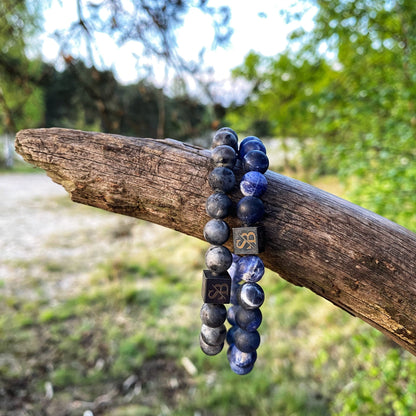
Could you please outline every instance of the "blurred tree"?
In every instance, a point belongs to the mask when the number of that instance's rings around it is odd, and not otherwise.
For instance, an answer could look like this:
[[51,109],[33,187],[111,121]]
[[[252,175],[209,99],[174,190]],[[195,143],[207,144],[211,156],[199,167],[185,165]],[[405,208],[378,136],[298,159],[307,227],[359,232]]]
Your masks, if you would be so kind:
[[[78,14],[77,20],[72,23],[68,30],[56,31],[55,36],[61,47],[61,53],[67,65],[71,65],[81,57],[83,48],[87,50],[86,66],[98,67],[97,62],[100,56],[100,51],[96,40],[99,36],[108,35],[120,46],[130,42],[137,44],[137,67],[151,73],[155,62],[161,62],[165,65],[166,71],[173,68],[177,75],[183,78],[185,74],[191,75],[196,82],[202,86],[201,91],[205,91],[210,99],[209,89],[205,84],[202,67],[205,45],[201,45],[199,56],[199,61],[186,61],[177,53],[176,37],[175,32],[183,23],[184,18],[191,8],[197,8],[209,16],[213,20],[214,34],[213,44],[217,45],[224,45],[233,33],[229,25],[230,11],[227,6],[211,7],[208,0],[132,0],[123,2],[112,0],[103,0],[95,2],[83,0],[75,0]],[[94,99],[103,109],[104,114],[108,115],[113,110],[107,107],[108,102],[104,85],[105,79],[100,79],[88,89]],[[158,128],[154,137],[164,137],[167,113],[166,102],[160,88],[158,104]],[[110,131],[109,126],[105,125],[106,131]]]
[[[208,109],[197,100],[191,98],[185,94],[170,97],[158,88],[143,80],[136,84],[123,86],[118,83],[111,71],[98,71],[94,67],[88,68],[82,61],[74,62],[63,71],[59,72],[53,68],[48,69],[49,76],[45,79],[42,87],[44,92],[45,110],[45,127],[57,126],[110,132],[139,137],[156,137],[160,126],[159,114],[160,100],[163,99],[163,106],[166,110],[163,128],[167,136],[185,140],[195,136],[209,128],[209,122]],[[97,93],[100,88],[104,89]]]
[[410,228],[416,229],[416,177],[415,148],[416,116],[415,111],[416,89],[416,3],[411,0],[300,0],[305,7],[316,7],[315,24],[310,33],[300,28],[290,36],[290,50],[271,60],[249,55],[243,66],[235,71],[236,75],[253,81],[253,92],[243,113],[241,124],[253,123],[255,119],[268,120],[273,135],[292,135],[300,138],[313,137],[315,145],[312,149],[315,159],[325,171],[329,169],[338,171],[353,190],[352,197],[355,201]]
[[[41,62],[34,60],[29,60],[26,56],[26,50],[29,44],[28,39],[36,32],[39,16],[36,12],[27,10],[25,0],[1,0],[0,5],[0,119],[0,135],[13,138],[16,131],[24,126],[29,127],[36,127],[42,118],[42,96],[41,91],[38,87],[38,83],[42,76]],[[6,160],[0,157],[0,164],[9,164],[12,159]],[[6,140],[6,148],[11,144],[13,140]],[[10,151],[5,152],[10,155]]]

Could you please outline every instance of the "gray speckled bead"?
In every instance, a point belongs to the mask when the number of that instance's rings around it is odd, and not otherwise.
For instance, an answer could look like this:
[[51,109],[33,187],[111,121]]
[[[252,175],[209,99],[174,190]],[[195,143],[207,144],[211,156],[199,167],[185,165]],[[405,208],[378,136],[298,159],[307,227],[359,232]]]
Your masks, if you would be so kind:
[[206,253],[205,257],[206,265],[212,272],[217,273],[221,273],[226,272],[232,263],[232,256],[230,251],[224,246],[214,245],[209,248]]
[[237,157],[235,150],[231,146],[225,145],[221,145],[214,148],[211,152],[211,158],[216,166],[221,166],[226,167],[230,169],[233,169],[236,163]]
[[212,328],[220,327],[225,321],[227,317],[227,310],[225,306],[220,304],[216,304],[204,303],[201,308],[200,312],[200,316],[202,323]]
[[230,193],[234,188],[236,183],[235,176],[232,170],[228,168],[224,167],[215,167],[211,172],[208,177],[208,181],[212,189],[218,191],[222,191],[225,193]]
[[222,192],[218,192],[211,195],[207,198],[206,205],[206,211],[209,216],[216,219],[223,219],[229,215],[232,207],[232,201],[227,195]]
[[204,324],[202,324],[201,329],[201,336],[203,340],[206,344],[214,346],[223,344],[226,337],[226,329],[225,325],[222,325],[218,327],[214,328],[208,326]]
[[212,346],[208,344],[203,340],[202,335],[201,333],[199,338],[200,342],[200,347],[203,352],[207,355],[212,356],[216,355],[222,351],[224,344],[221,344],[216,346]]
[[248,309],[252,309],[259,308],[263,304],[264,300],[264,292],[262,288],[256,283],[244,283],[240,288],[238,295],[239,303],[243,308]]
[[220,219],[212,219],[206,223],[203,233],[204,233],[204,238],[211,244],[218,245],[222,245],[228,240],[230,232],[229,228],[226,222]]
[[215,134],[212,143],[212,148],[214,148],[221,145],[227,145],[231,147],[236,151],[234,152],[238,152],[238,139],[237,135],[232,129],[226,128],[220,128]]

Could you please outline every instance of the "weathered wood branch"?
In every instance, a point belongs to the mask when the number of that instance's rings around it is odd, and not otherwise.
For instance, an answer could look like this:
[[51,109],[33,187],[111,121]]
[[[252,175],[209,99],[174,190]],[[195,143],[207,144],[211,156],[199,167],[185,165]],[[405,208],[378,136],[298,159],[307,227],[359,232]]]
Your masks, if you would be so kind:
[[[306,287],[381,331],[416,356],[416,235],[402,227],[382,217],[302,182],[268,171],[266,175],[270,186],[264,197],[267,215],[264,221],[266,228],[267,248],[262,257],[267,267],[294,284]],[[74,201],[157,223],[201,239],[204,225],[209,219],[205,212],[205,200],[212,192],[207,181],[211,166],[209,151],[168,139],[164,140],[133,138],[107,134],[52,128],[19,131],[16,140],[16,150],[29,162],[44,169],[54,181],[64,186]],[[242,196],[236,191],[232,197],[236,202]]]

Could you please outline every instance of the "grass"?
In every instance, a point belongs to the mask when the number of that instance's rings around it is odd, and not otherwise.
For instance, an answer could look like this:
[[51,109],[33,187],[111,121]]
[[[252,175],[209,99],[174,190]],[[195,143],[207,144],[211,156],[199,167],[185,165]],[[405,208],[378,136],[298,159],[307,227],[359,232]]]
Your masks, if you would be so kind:
[[[210,358],[201,353],[198,345],[201,271],[206,244],[169,230],[162,230],[138,221],[134,229],[125,235],[124,228],[118,233],[112,228],[103,231],[111,234],[112,239],[128,238],[136,232],[155,236],[146,243],[123,244],[121,249],[106,258],[73,290],[53,297],[41,291],[32,299],[19,296],[19,289],[8,293],[7,286],[0,288],[3,295],[0,308],[0,408],[7,414],[31,414],[82,415],[89,409],[96,415],[199,415],[203,416],[258,415],[385,415],[410,416],[416,413],[415,359],[359,320],[352,317],[309,291],[292,285],[268,271],[261,282],[266,294],[266,301],[262,308],[264,319],[261,328],[262,342],[254,371],[245,377],[236,376],[229,370],[225,352]],[[75,273],[75,266],[51,261],[40,264],[46,276],[54,278],[67,272]],[[197,372],[190,372],[183,364],[184,357],[192,363]],[[46,396],[46,387],[50,384],[53,389],[53,397]],[[40,282],[36,278],[29,285],[35,291]],[[327,191],[337,185],[327,179]]]

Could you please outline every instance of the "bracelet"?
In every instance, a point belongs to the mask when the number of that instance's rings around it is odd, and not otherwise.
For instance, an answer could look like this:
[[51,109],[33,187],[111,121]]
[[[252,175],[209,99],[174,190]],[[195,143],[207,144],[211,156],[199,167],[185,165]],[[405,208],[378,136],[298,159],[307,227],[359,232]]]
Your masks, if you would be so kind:
[[[202,323],[200,338],[200,345],[203,352],[208,355],[217,355],[223,348],[225,338],[229,345],[227,356],[232,370],[239,375],[248,374],[252,369],[257,357],[256,351],[260,343],[260,336],[257,330],[263,320],[260,308],[264,300],[264,292],[257,283],[264,275],[264,266],[258,254],[264,250],[263,226],[257,224],[263,219],[265,211],[263,203],[259,197],[267,190],[267,181],[263,173],[268,169],[269,163],[263,143],[255,136],[246,137],[241,143],[239,150],[237,134],[231,128],[222,128],[216,132],[213,140],[211,158],[215,167],[210,174],[208,180],[214,192],[206,201],[206,210],[211,219],[204,228],[204,237],[211,245],[206,254],[205,258],[208,269],[203,272],[202,296],[204,303],[200,312]],[[233,255],[223,244],[228,240],[230,233],[228,225],[224,220],[232,211],[232,203],[227,194],[233,192],[236,182],[233,170],[237,162],[241,164],[245,173],[240,183],[240,189],[243,196],[237,205],[236,213],[243,227],[233,228]],[[226,318],[232,327],[227,332],[224,323]],[[228,303],[233,304],[227,311],[224,305]]]
[[229,345],[227,356],[232,371],[240,375],[248,374],[253,368],[258,355],[256,351],[260,343],[260,335],[257,330],[262,323],[262,315],[260,308],[264,301],[264,291],[257,282],[264,276],[264,265],[258,254],[264,250],[264,228],[257,224],[263,219],[265,212],[263,203],[260,198],[267,189],[267,180],[264,175],[269,165],[265,147],[261,141],[256,136],[249,136],[242,141],[239,151],[245,173],[240,183],[240,189],[243,196],[237,206],[237,216],[242,223],[243,227],[233,228],[234,261],[230,271],[232,278],[232,301],[233,305],[229,308],[227,316],[228,322],[232,325],[227,335],[227,341]]
[[203,270],[202,296],[204,304],[203,304],[200,313],[202,324],[200,336],[200,346],[203,352],[208,355],[216,355],[223,349],[226,332],[225,322],[227,315],[227,311],[224,305],[230,303],[231,287],[231,279],[228,270],[232,263],[232,254],[223,244],[228,240],[230,233],[229,225],[223,220],[230,214],[232,207],[232,200],[226,195],[234,189],[236,181],[233,169],[237,161],[238,141],[236,133],[232,129],[224,128],[216,132],[213,140],[211,158],[215,167],[207,178],[214,193],[208,197],[206,204],[206,212],[212,219],[204,226],[204,237],[211,245],[205,256],[205,260],[208,270]]

